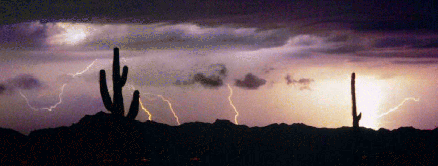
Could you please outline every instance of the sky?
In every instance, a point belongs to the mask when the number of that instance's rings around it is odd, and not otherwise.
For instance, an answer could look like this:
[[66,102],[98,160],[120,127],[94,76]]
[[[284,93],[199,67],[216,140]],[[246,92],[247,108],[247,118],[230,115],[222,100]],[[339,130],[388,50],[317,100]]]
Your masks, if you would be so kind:
[[128,111],[134,89],[140,91],[140,100],[145,110],[141,109],[136,119],[143,122],[149,119],[174,126],[190,122],[213,122],[217,119],[226,119],[237,124],[251,126],[264,126],[274,123],[302,123],[315,127],[335,128],[352,125],[350,80],[352,72],[356,73],[357,110],[363,114],[359,126],[375,129],[396,129],[403,126],[412,126],[419,129],[433,129],[437,127],[438,118],[438,42],[436,5],[434,1],[337,1],[333,2],[319,1],[259,1],[243,0],[231,2],[225,1],[151,1],[147,3],[135,0],[106,3],[95,1],[78,1],[65,3],[56,1],[27,1],[1,2],[2,20],[0,26],[0,127],[13,129],[26,134],[37,129],[70,126],[86,115],[93,115],[101,111],[108,112],[103,105],[99,89],[99,70],[104,69],[107,75],[107,83],[110,90],[113,84],[111,79],[113,48],[120,48],[121,66],[127,65],[129,69],[127,85],[123,88],[125,107]]

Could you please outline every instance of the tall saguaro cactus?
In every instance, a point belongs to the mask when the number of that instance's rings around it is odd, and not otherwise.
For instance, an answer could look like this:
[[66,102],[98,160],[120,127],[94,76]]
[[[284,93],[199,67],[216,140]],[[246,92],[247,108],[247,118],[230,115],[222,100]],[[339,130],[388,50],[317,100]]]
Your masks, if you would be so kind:
[[[100,86],[100,90],[102,98],[105,108],[115,115],[120,116],[124,116],[124,108],[122,92],[122,87],[126,84],[128,71],[128,67],[126,66],[123,67],[123,72],[121,76],[120,75],[119,52],[119,48],[114,48],[113,71],[112,77],[113,79],[113,88],[114,96],[112,102],[109,93],[106,81],[106,75],[105,70],[100,70],[100,80],[99,78]],[[137,116],[139,107],[139,92],[140,91],[136,90],[133,95],[133,99],[127,116],[128,118],[133,119]]]
[[353,123],[353,127],[354,129],[358,129],[359,127],[359,121],[361,118],[361,112],[357,117],[356,102],[355,85],[355,73],[352,73],[351,80],[351,85],[352,101],[352,109]]

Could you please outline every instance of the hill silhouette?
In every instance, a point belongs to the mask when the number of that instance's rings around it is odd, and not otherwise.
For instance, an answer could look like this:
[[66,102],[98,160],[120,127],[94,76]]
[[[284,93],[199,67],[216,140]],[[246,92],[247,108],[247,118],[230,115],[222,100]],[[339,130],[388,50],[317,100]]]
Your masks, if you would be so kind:
[[227,120],[217,120],[213,124],[197,122],[186,123],[179,126],[171,126],[151,121],[141,122],[120,116],[100,112],[94,115],[88,115],[82,118],[79,122],[68,127],[62,127],[37,130],[32,132],[27,136],[10,129],[0,129],[1,143],[0,151],[2,164],[13,165],[352,165],[355,151],[360,151],[361,156],[357,165],[434,165],[438,163],[435,156],[438,146],[438,128],[433,130],[420,130],[409,127],[403,127],[392,131],[385,129],[374,130],[361,127],[359,137],[361,143],[357,146],[353,146],[357,137],[353,137],[353,131],[351,127],[343,127],[334,129],[310,127],[304,124],[273,124],[263,127],[250,127],[243,125],[235,125]]

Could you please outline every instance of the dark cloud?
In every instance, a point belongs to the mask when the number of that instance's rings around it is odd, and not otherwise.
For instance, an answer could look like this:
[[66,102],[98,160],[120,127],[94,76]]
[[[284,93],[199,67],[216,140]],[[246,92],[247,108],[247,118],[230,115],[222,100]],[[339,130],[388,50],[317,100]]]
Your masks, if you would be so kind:
[[288,73],[287,76],[285,78],[287,82],[287,85],[293,84],[295,81],[295,79],[294,81]]
[[370,57],[389,58],[399,57],[406,58],[438,58],[438,53],[435,51],[427,49],[395,49],[393,50],[371,51],[373,50],[367,51],[358,52],[355,54],[361,57]]
[[436,11],[437,9],[436,1],[434,0],[414,1],[416,0],[390,1],[371,1],[362,0],[358,1],[355,1],[353,5],[354,7],[355,13],[368,13],[364,15],[370,16],[368,21],[357,22],[353,23],[352,29],[361,30],[378,30],[382,31],[405,30],[411,30],[428,29],[435,30],[438,28],[436,23],[437,13]]
[[438,46],[438,38],[421,37],[411,36],[409,37],[389,37],[377,40],[373,46],[377,48],[405,47],[410,48],[437,48]]
[[190,85],[195,83],[199,83],[205,87],[214,88],[215,88],[219,87],[223,85],[223,80],[227,75],[227,69],[224,64],[213,64],[208,67],[209,69],[210,74],[211,75],[207,76],[203,73],[199,73],[195,74],[191,80],[183,80],[185,81],[178,80],[173,84],[177,85]]
[[12,78],[11,78],[1,83],[0,84],[0,94],[8,94],[14,92],[15,89],[18,89],[29,90],[41,88],[43,84],[36,78],[32,75],[28,74],[22,74]]
[[46,30],[48,29],[44,25],[37,22],[28,22],[24,23],[0,26],[0,44],[4,45],[5,48],[12,47],[16,48],[14,49],[20,48],[20,49],[24,48],[31,47],[31,48],[44,46],[47,35]]
[[42,85],[40,81],[32,75],[28,74],[21,74],[7,81],[15,87],[20,88],[18,89],[23,89],[27,90],[34,89],[41,87]]
[[193,81],[199,83],[205,87],[214,87],[212,88],[218,87],[223,85],[223,83],[222,79],[218,76],[212,75],[214,76],[207,77],[203,74],[201,73],[199,73],[195,75],[194,74]]
[[422,45],[420,44],[424,41],[422,39],[418,39],[415,37],[387,37],[389,38],[384,38],[376,41],[374,45],[374,47],[379,48],[398,47],[412,47],[418,45]]
[[266,80],[258,77],[250,73],[248,73],[243,80],[236,80],[235,83],[236,86],[248,89],[256,89],[261,86],[265,84],[266,84]]
[[[322,21],[334,21],[349,23],[354,30],[392,30],[415,29],[429,29],[436,30],[437,7],[435,0],[372,1],[367,0],[345,1],[310,1],[299,0],[291,1],[275,0],[271,1],[245,0],[226,1],[222,0],[189,0],[185,1],[173,0],[164,1],[160,0],[112,0],[107,2],[85,0],[67,1],[21,0],[19,1],[5,1],[0,7],[0,11],[2,11],[0,24],[7,24],[33,20],[56,21],[81,21],[85,22],[97,20],[103,22],[136,22],[144,24],[160,21],[171,21],[176,22],[208,20],[217,24],[226,23],[245,23],[249,22],[253,25],[261,25],[274,21],[283,23],[301,19],[322,18]],[[347,16],[353,18],[347,21],[341,16]],[[258,16],[258,22],[251,19]],[[241,19],[231,19],[237,16]]]
[[[400,18],[397,20],[384,20],[378,21],[380,20],[366,21],[356,22],[352,23],[352,28],[359,31],[373,31],[377,30],[382,31],[388,31],[409,30],[417,30],[422,29],[437,30],[438,26],[432,22],[435,21],[430,19],[438,16],[436,15],[427,14],[426,13],[427,17],[431,17],[431,18],[425,19],[418,18],[412,19],[407,20]],[[408,16],[407,12],[406,13]]]
[[199,25],[192,23],[181,23],[179,24],[160,24],[153,27],[144,26],[132,27],[130,30],[129,35],[127,31],[125,36],[119,40],[108,39],[108,34],[119,33],[122,32],[112,32],[112,29],[104,29],[101,35],[97,35],[86,43],[85,46],[89,47],[110,48],[117,46],[121,48],[128,47],[131,49],[166,49],[189,48],[196,48],[201,49],[205,48],[214,49],[221,49],[231,47],[249,46],[258,48],[263,47],[268,47],[279,46],[285,43],[288,38],[287,31],[282,29],[265,31],[254,28],[247,28],[228,26],[215,27]]
[[438,39],[435,39],[431,40],[424,44],[420,46],[416,46],[419,48],[438,48]]
[[298,80],[293,79],[288,73],[286,77],[285,77],[287,85],[293,84],[294,85],[298,85],[300,90],[306,90],[304,89],[311,90],[310,85],[310,84],[315,81],[312,79],[306,78],[302,78]]
[[4,93],[6,90],[6,86],[2,84],[0,84],[0,95]]
[[[75,47],[71,47],[68,41],[56,41],[66,36],[61,35],[69,28],[56,23],[43,23],[34,20],[29,22],[24,22],[7,25],[0,25],[0,49],[43,49],[55,45],[64,48],[61,50],[106,50],[115,47],[122,49],[138,50],[151,49],[179,49],[183,48],[206,49],[218,49],[242,47],[249,49],[254,49],[279,46],[283,45],[288,39],[290,32],[285,28],[263,30],[253,27],[245,27],[229,25],[216,26],[207,26],[192,22],[180,23],[160,23],[144,25],[145,24],[135,24],[125,25],[130,28],[120,29],[120,24],[91,24],[85,25],[92,33],[87,34],[86,39],[82,39],[76,42]],[[66,58],[75,58],[73,57],[63,57]],[[60,54],[55,52],[54,55]]]
[[392,61],[393,64],[399,64],[414,65],[429,65],[438,64],[438,60],[429,60],[425,61]]

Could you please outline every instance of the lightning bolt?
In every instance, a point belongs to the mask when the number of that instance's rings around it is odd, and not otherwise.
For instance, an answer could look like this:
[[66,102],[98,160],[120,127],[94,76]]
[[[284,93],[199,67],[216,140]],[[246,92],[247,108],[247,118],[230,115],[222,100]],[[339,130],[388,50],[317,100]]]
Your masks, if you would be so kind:
[[61,91],[58,96],[60,101],[55,104],[49,107],[41,108],[39,109],[32,106],[29,102],[28,98],[20,91],[19,92],[21,96],[25,99],[27,104],[31,109],[35,111],[42,110],[46,110],[51,111],[57,107],[58,105],[62,103],[62,96],[64,89],[67,84],[63,84],[61,88]]
[[[164,97],[164,96],[156,94],[148,93],[142,93],[148,95],[152,95],[160,97],[162,100],[168,104],[169,108],[171,111],[176,120],[176,122],[179,124],[177,125],[181,125],[179,121],[179,117],[176,114],[174,110],[170,101],[165,98]],[[150,112],[145,109],[144,109],[150,116],[149,115],[149,120],[151,120],[151,116]],[[132,90],[135,90],[135,87],[133,85],[129,84],[127,85],[130,86]],[[140,100],[141,106],[142,104]]]
[[28,98],[20,91],[19,90],[20,95],[24,98],[27,104],[32,110],[36,111],[40,110],[36,108],[31,105],[30,104]]
[[410,98],[405,98],[400,104],[393,108],[389,110],[389,111],[378,116],[377,118],[380,118],[387,115],[392,112],[396,111],[400,107],[406,102],[410,100],[412,100],[416,102],[420,101],[420,98],[417,98],[419,99],[412,97],[408,97]]
[[[29,101],[27,97],[20,91],[19,90],[20,95],[24,98],[27,104],[31,109],[35,111],[42,110],[52,111],[54,109],[60,104],[62,103],[62,95],[64,91],[65,86],[67,86],[67,83],[66,83],[61,86],[61,91],[58,96],[59,100],[58,102],[51,106],[42,108],[37,108],[32,106]],[[67,74],[74,78],[79,75],[81,75],[89,70],[94,64],[97,60],[96,58],[92,63],[87,66],[86,69],[83,70],[74,74]]]
[[[150,120],[152,120],[152,115],[143,104],[140,98],[139,101],[139,102],[142,109],[144,111],[148,114],[149,117],[147,118]],[[129,84],[126,85],[130,86],[133,91],[137,90],[136,89],[133,85]]]
[[139,100],[140,105],[141,107],[148,115],[149,116],[148,119],[150,122],[152,120],[152,116],[150,112],[146,109],[146,106],[145,108],[141,100]]
[[87,68],[82,71],[78,72],[77,72],[74,74],[69,74],[67,75],[71,75],[73,78],[79,75],[81,75],[87,71],[91,68],[91,66],[95,65],[94,64],[97,60],[96,58],[91,64],[86,67]]
[[58,105],[62,103],[62,97],[61,97],[63,93],[64,89],[67,84],[63,84],[61,88],[61,91],[58,96],[59,98],[59,102],[52,106],[46,108],[42,108],[40,109],[45,109],[49,111],[52,111],[52,109],[56,108]]
[[[57,107],[58,105],[62,103],[62,96],[65,86],[67,86],[67,83],[66,83],[61,86],[61,91],[58,96],[59,97],[59,101],[53,105],[49,107],[39,108],[33,107],[30,103],[28,98],[20,91],[19,92],[20,95],[25,99],[26,103],[31,109],[35,111],[42,110],[46,110],[51,111]],[[84,70],[76,72],[77,73],[71,74],[67,74],[73,77],[71,78],[74,78],[85,73],[86,72],[93,66],[98,59],[95,59],[94,61],[87,66]],[[140,100],[141,108],[147,112],[149,116],[149,120],[151,120],[151,115],[143,105]],[[121,59],[125,62],[128,61],[124,58]]]
[[176,120],[179,126],[180,125],[181,125],[179,121],[179,119],[172,107],[172,105],[170,101],[166,99],[161,95],[156,95],[159,97],[164,101],[168,103],[170,109],[176,119]]
[[231,99],[233,92],[233,91],[230,85],[228,84],[227,83],[228,88],[230,91],[230,96],[229,94],[228,99],[230,103],[230,104],[233,108],[236,114],[235,117],[235,124],[239,125],[238,124],[237,118],[239,115],[239,113],[233,103]]

